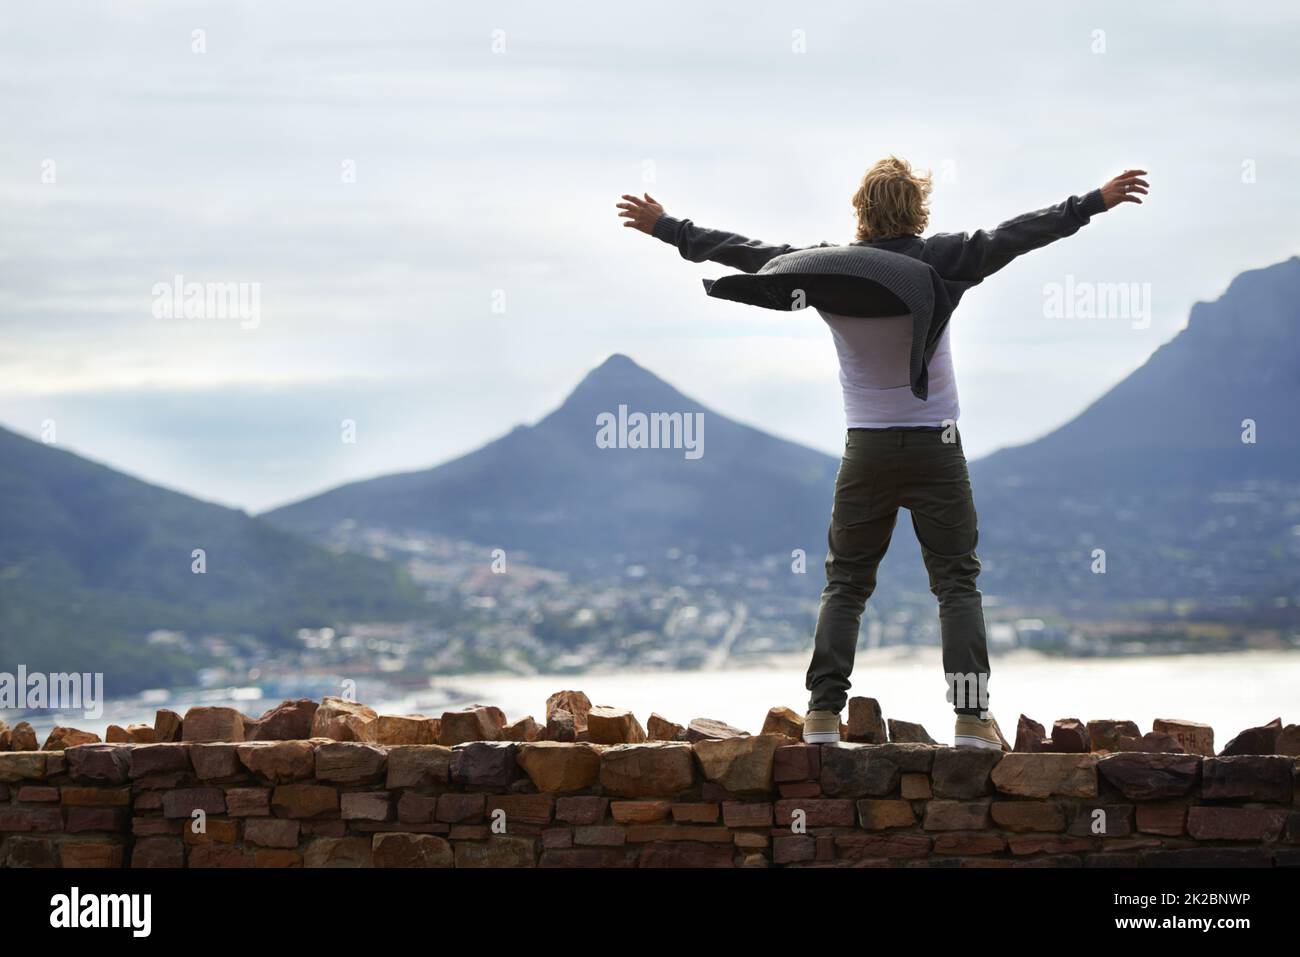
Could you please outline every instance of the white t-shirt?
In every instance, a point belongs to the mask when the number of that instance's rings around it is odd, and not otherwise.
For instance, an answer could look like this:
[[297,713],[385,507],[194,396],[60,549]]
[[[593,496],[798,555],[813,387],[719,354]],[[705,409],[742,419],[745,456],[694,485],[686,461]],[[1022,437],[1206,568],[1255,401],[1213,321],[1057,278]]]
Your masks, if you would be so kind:
[[929,381],[928,400],[921,400],[911,393],[909,371],[913,321],[910,314],[895,317],[871,318],[846,317],[817,310],[830,328],[838,354],[847,428],[884,428],[903,426],[943,426],[946,420],[955,422],[960,414],[949,343],[950,327],[945,329],[928,364]]

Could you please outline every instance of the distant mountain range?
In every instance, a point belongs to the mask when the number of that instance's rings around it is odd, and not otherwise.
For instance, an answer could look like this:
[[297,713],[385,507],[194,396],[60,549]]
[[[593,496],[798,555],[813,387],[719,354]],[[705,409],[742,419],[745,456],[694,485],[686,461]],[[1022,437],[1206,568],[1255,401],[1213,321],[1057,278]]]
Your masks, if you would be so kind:
[[[533,426],[521,426],[470,454],[431,469],[350,484],[265,514],[268,520],[299,533],[323,538],[341,522],[436,534],[527,553],[543,563],[567,566],[600,565],[619,555],[627,562],[656,564],[671,549],[710,558],[783,552],[808,545],[810,531],[827,516],[837,462],[823,453],[772,436],[706,409],[627,357],[615,354],[587,375],[560,407]],[[675,413],[682,426],[678,448],[600,447],[598,417],[612,418],[611,443],[635,443],[631,429],[617,429],[620,406],[628,422],[638,413]],[[686,422],[702,421],[698,458],[687,445]]]
[[[1034,443],[1001,451],[971,465],[972,481],[981,518],[982,587],[1011,600],[1050,600],[1077,613],[1107,602],[1221,601],[1226,609],[1294,608],[1300,588],[1300,435],[1291,418],[1300,402],[1300,257],[1239,275],[1219,301],[1195,305],[1187,328],[1076,418]],[[265,518],[297,533],[324,538],[342,522],[450,536],[500,548],[525,550],[543,564],[591,567],[614,561],[655,563],[670,549],[707,556],[783,554],[800,547],[820,561],[838,461],[832,457],[745,426],[704,408],[628,358],[616,354],[586,377],[561,407],[533,426],[522,426],[471,454],[428,470],[357,482],[272,511]],[[694,460],[673,449],[599,448],[598,416],[619,411],[704,413],[704,455]],[[880,584],[926,587],[910,531],[901,524]],[[1256,442],[1242,443],[1244,419],[1256,423]],[[1106,552],[1106,573],[1095,574],[1094,548]]]
[[[395,566],[358,555],[338,555],[259,519],[151,485],[61,449],[0,429],[0,671],[12,672],[21,662],[32,671],[104,672],[113,676],[112,694],[193,679],[194,661],[142,640],[151,630],[168,629],[190,633],[219,632],[274,644],[291,640],[297,627],[332,624],[341,620],[382,620],[418,615],[423,606],[419,592]],[[205,573],[192,572],[194,549],[203,549]]]
[[[1194,305],[1186,328],[1152,354],[1148,361],[1072,420],[1036,442],[997,452],[971,465],[972,480],[980,510],[986,586],[1011,596],[1040,595],[1055,599],[1063,610],[1085,614],[1098,602],[1191,601],[1235,617],[1264,614],[1295,622],[1300,605],[1300,432],[1294,420],[1300,404],[1300,258],[1238,275],[1218,301]],[[1089,557],[1093,548],[1106,549],[1107,573],[1093,574]]]
[[[1292,419],[1300,396],[1300,256],[1237,276],[1219,300],[1194,304],[1186,328],[1152,354],[1147,362],[1071,421],[1031,444],[1002,450],[981,461],[983,474],[1000,480],[1020,475],[1026,482],[1106,477],[1112,483],[1150,486],[1152,477],[1180,483],[1261,477],[1300,478],[1300,432]],[[1247,418],[1257,422],[1257,442],[1242,443],[1243,423]]]

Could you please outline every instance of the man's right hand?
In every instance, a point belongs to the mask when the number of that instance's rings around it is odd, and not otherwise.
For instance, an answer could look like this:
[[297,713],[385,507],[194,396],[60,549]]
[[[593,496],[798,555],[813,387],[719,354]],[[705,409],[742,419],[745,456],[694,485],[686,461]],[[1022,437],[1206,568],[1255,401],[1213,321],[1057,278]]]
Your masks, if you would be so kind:
[[623,226],[637,229],[647,234],[652,234],[654,225],[660,216],[664,214],[664,208],[646,192],[643,200],[627,193],[622,196],[623,201],[615,205],[622,211],[617,215],[627,220]]
[[1140,177],[1147,175],[1145,170],[1127,170],[1101,187],[1101,193],[1107,211],[1122,202],[1143,203],[1138,194],[1147,194],[1149,183]]

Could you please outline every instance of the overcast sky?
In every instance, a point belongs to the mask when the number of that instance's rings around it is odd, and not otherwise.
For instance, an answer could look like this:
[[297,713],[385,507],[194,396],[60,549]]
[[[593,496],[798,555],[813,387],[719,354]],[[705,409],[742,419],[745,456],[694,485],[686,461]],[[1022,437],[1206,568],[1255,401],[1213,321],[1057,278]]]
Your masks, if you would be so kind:
[[[1022,259],[965,296],[952,324],[966,448],[974,455],[1039,436],[1077,413],[1177,332],[1194,300],[1216,298],[1235,274],[1300,252],[1299,95],[1300,11],[1292,4],[976,4],[754,3],[557,4],[316,3],[48,3],[7,7],[0,42],[0,423],[34,437],[52,419],[59,444],[141,477],[212,500],[257,511],[351,479],[437,464],[546,413],[607,354],[622,351],[718,411],[831,453],[842,448],[843,419],[830,334],[813,312],[789,316],[707,299],[698,281],[728,270],[683,262],[671,247],[620,226],[614,205],[620,192],[649,190],[674,214],[776,243],[852,240],[851,195],[868,164],[891,151],[935,172],[932,230],[973,230],[1088,190],[1128,166],[1150,170],[1150,201],[1102,215],[1072,238]],[[187,281],[258,284],[261,318],[254,329],[233,318],[156,318],[153,288],[180,275]],[[1152,321],[1044,317],[1044,287],[1074,281],[1150,283]],[[356,420],[356,444],[340,441],[340,420]]]

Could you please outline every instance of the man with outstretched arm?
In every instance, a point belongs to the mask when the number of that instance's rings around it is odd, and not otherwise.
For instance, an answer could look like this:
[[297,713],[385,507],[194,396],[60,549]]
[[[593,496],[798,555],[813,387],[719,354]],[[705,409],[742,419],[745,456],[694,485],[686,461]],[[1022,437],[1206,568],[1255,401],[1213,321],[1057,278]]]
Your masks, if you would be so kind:
[[[840,714],[846,703],[861,617],[876,584],[876,572],[890,542],[899,508],[908,508],[939,608],[944,671],[956,717],[954,745],[1010,750],[988,707],[989,666],[981,594],[975,585],[979,572],[977,519],[957,421],[960,412],[946,321],[965,291],[1025,253],[1074,233],[1094,216],[1123,203],[1140,204],[1149,187],[1144,170],[1128,170],[1098,188],[974,233],[943,233],[920,237],[928,222],[931,178],[915,174],[908,163],[891,156],[870,167],[853,198],[858,224],[854,247],[897,254],[922,262],[932,270],[943,305],[941,313],[914,323],[914,313],[900,306],[898,316],[846,309],[847,314],[816,308],[830,330],[838,354],[847,428],[845,449],[837,477],[828,536],[827,572],[805,685],[810,694],[803,739],[813,744],[840,741]],[[617,205],[625,224],[677,247],[682,257],[695,262],[709,260],[755,274],[781,255],[838,246],[799,247],[770,244],[672,217],[647,193],[641,198],[625,194]]]

